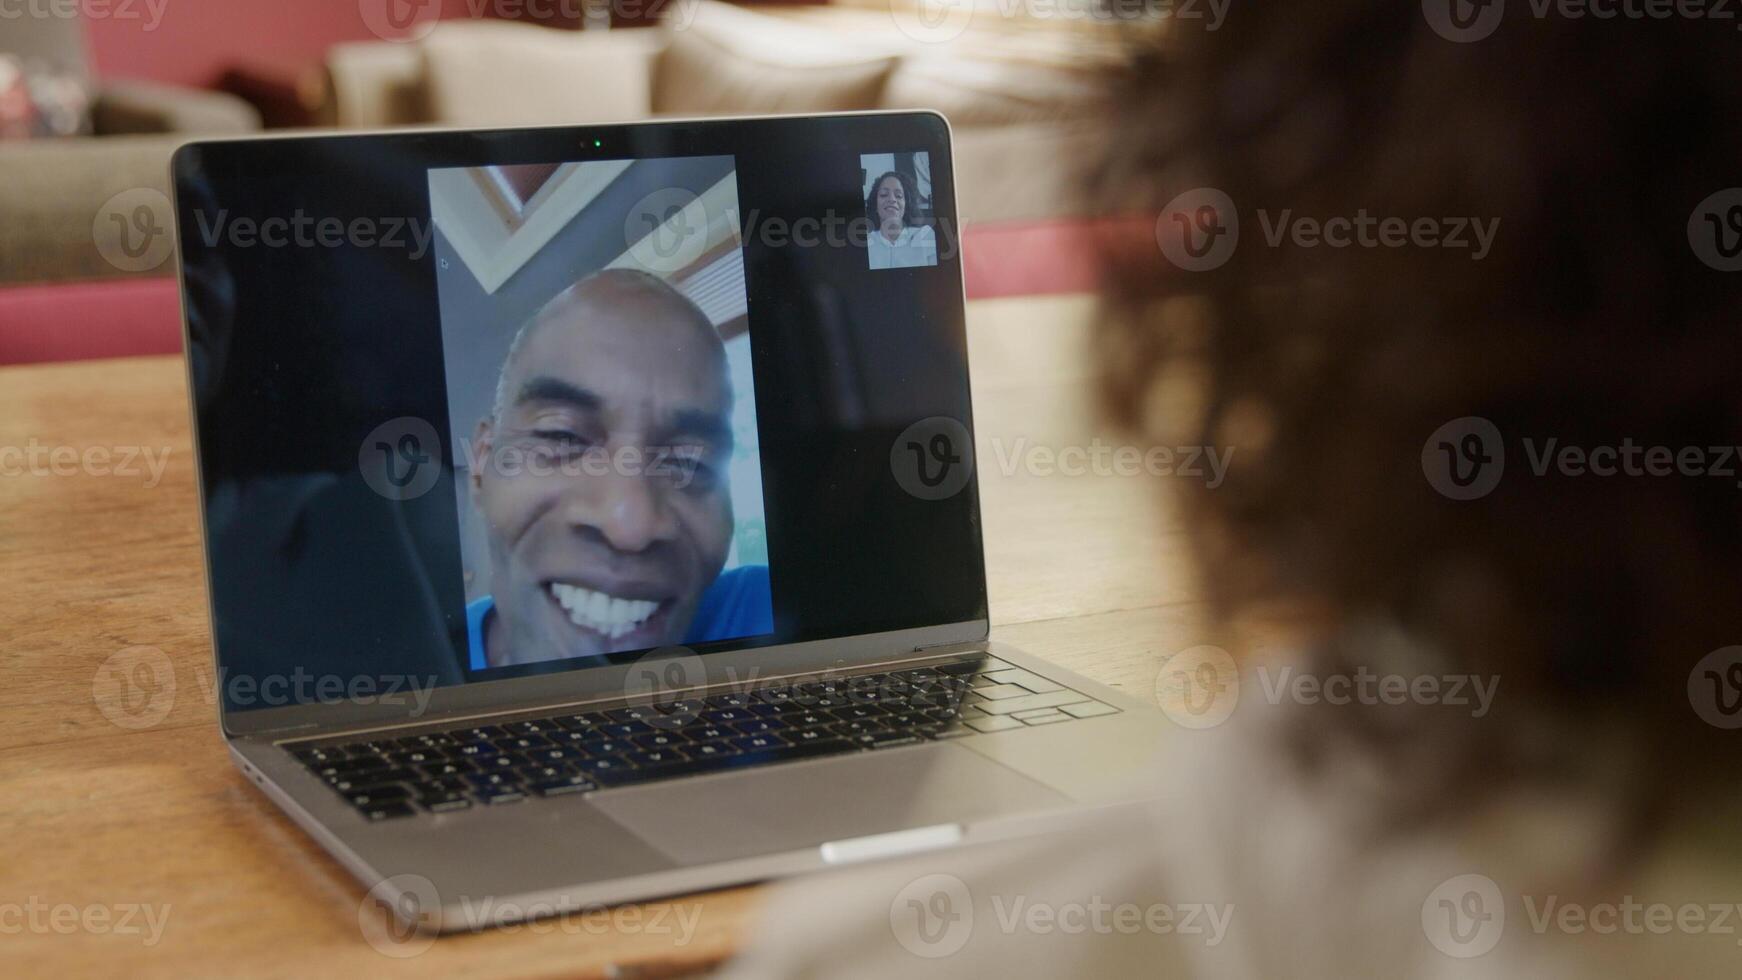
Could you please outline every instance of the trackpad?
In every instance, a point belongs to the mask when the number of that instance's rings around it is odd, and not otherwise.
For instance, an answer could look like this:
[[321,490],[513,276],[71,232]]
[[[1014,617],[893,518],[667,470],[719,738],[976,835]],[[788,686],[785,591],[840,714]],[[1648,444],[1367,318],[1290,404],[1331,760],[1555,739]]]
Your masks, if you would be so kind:
[[934,744],[918,748],[896,749],[784,765],[603,794],[593,804],[676,861],[690,863],[722,861],[819,845],[825,842],[935,824],[967,821],[1068,805],[1067,798],[1033,780],[960,746]]

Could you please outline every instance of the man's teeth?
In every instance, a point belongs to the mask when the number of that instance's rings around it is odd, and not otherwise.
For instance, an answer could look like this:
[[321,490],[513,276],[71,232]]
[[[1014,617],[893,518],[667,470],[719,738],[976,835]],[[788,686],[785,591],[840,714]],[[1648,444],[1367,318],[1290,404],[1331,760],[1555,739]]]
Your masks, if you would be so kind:
[[639,627],[660,605],[655,601],[622,599],[576,586],[553,582],[550,586],[551,594],[566,611],[574,624],[615,640]]

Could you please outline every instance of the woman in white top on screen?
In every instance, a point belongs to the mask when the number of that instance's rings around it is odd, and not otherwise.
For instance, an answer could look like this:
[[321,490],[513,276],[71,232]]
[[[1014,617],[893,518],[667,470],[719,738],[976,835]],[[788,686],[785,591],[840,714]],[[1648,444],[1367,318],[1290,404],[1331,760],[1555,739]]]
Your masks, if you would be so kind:
[[914,192],[909,177],[892,170],[878,178],[867,197],[866,210],[873,229],[868,241],[870,268],[874,270],[933,266],[937,265],[937,247],[935,233],[931,227],[919,224],[916,209],[917,196]]

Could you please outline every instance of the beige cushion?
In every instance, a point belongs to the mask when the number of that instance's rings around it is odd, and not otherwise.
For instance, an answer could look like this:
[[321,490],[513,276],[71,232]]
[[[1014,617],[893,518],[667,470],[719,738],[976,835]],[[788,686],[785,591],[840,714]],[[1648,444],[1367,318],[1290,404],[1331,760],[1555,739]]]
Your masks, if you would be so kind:
[[671,38],[657,64],[653,90],[654,111],[664,114],[756,114],[821,112],[876,108],[886,81],[899,59],[887,50],[867,49],[850,37],[706,0],[695,3],[690,21],[677,20],[661,30]]
[[320,124],[346,127],[379,128],[428,122],[423,87],[423,65],[420,53],[415,46],[381,41],[337,43],[328,50],[326,61],[327,91],[317,117]]
[[1093,80],[1076,72],[1039,66],[975,60],[947,55],[919,56],[905,61],[891,74],[880,105],[892,109],[931,109],[941,112],[956,126],[1001,125],[1064,120],[1083,115],[1099,92]]
[[511,22],[452,20],[440,22],[422,43],[425,72],[425,97],[432,122],[461,126],[488,126],[620,122],[646,118],[650,111],[650,65],[661,39],[658,31],[573,32]]

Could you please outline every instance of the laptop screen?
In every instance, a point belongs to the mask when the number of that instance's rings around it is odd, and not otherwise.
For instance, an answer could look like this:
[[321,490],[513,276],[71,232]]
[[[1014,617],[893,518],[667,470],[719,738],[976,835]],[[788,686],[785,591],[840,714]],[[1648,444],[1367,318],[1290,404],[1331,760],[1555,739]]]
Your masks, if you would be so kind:
[[676,650],[696,656],[985,620],[986,598],[972,459],[959,249],[946,129],[935,115],[896,115],[203,143],[178,154],[175,176],[221,702],[228,712],[302,705],[617,665]]

